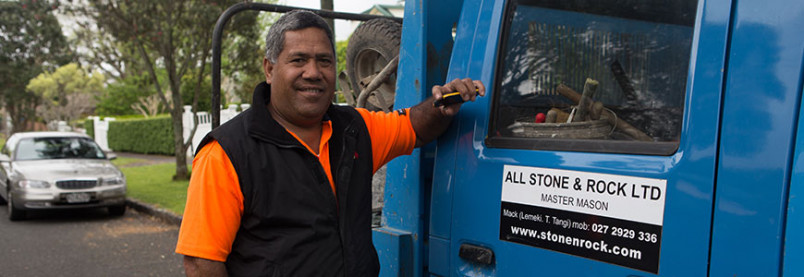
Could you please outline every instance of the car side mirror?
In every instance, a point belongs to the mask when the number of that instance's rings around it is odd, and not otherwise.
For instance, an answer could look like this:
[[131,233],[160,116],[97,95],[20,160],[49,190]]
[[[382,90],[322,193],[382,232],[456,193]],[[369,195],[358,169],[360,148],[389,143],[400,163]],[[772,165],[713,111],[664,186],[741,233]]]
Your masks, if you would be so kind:
[[115,160],[117,157],[117,155],[113,153],[109,152],[111,153],[106,153],[106,156],[108,160]]
[[11,160],[9,156],[5,154],[0,154],[0,162],[10,162]]

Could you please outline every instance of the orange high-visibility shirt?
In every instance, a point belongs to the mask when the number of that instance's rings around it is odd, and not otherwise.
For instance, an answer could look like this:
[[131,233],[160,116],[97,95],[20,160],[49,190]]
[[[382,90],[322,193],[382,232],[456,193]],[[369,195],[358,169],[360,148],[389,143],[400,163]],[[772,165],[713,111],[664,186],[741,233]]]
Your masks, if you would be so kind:
[[[175,253],[217,261],[225,262],[240,225],[240,220],[244,210],[243,197],[236,172],[228,157],[216,140],[204,146],[193,159],[192,174],[188,189],[187,200]],[[366,123],[372,144],[373,171],[375,172],[387,162],[400,155],[410,154],[415,146],[416,136],[411,124],[408,109],[403,113],[370,112],[364,109],[357,109]],[[335,189],[329,161],[329,140],[332,134],[331,122],[323,121],[318,158],[330,182],[333,193],[337,193]],[[310,147],[291,132],[311,153],[315,153]]]

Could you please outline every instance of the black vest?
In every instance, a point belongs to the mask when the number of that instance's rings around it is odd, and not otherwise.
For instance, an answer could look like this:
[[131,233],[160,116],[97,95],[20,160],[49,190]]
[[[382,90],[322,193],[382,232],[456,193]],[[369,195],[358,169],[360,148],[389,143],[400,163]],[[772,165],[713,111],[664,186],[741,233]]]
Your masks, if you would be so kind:
[[379,262],[371,237],[371,205],[372,151],[368,130],[360,114],[352,108],[331,105],[324,119],[332,121],[333,133],[329,143],[330,163],[337,194],[337,198],[333,193],[325,173],[318,159],[271,117],[266,106],[270,99],[270,86],[262,82],[255,90],[252,107],[214,130],[201,141],[202,146],[213,139],[218,141],[230,159],[237,174],[244,199],[244,213],[226,264],[230,276],[378,276]]

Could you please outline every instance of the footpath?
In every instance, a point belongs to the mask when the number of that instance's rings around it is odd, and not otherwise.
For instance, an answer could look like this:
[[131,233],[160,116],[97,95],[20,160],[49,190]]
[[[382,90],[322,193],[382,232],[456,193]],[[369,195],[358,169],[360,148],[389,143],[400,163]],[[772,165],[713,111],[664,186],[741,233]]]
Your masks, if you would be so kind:
[[[157,218],[169,224],[179,226],[182,219],[181,215],[178,215],[170,211],[164,209],[158,208],[151,204],[127,197],[126,201],[127,207],[137,211]],[[116,152],[114,154],[118,157],[132,158],[142,160],[142,162],[127,164],[121,167],[132,167],[166,163],[175,163],[175,159],[173,156],[155,155],[150,155],[134,153]]]

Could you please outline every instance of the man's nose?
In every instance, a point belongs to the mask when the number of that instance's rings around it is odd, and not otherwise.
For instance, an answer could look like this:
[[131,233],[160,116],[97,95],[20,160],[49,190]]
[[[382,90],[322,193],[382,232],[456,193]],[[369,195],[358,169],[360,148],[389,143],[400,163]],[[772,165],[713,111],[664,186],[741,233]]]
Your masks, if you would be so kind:
[[317,80],[321,79],[323,75],[322,76],[322,71],[320,67],[317,62],[313,61],[312,62],[308,62],[304,68],[304,71],[302,76],[304,79]]

